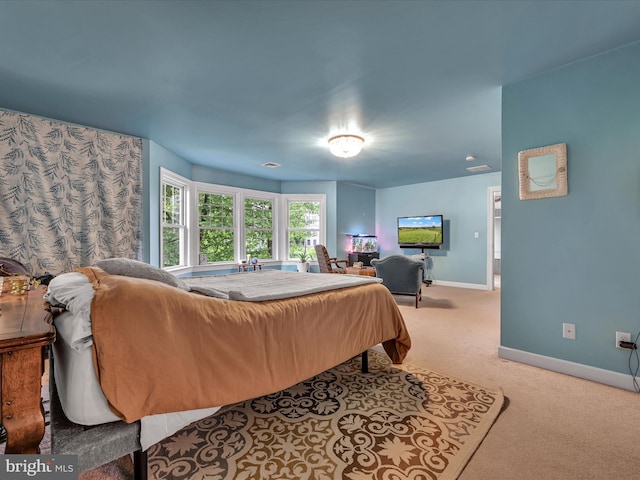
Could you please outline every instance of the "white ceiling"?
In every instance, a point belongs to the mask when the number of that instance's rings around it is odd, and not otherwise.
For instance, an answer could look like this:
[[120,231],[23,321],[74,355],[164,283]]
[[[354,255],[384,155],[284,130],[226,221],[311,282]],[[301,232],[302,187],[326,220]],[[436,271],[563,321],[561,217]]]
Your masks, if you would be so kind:
[[[640,1],[267,1],[0,1],[0,107],[148,138],[192,163],[277,180],[339,180],[380,188],[471,175],[466,167],[485,164],[498,172],[501,167],[501,87],[550,69],[640,40]],[[325,140],[350,126],[367,138],[362,154],[352,159],[340,159],[330,156]],[[264,162],[279,162],[281,168],[262,168]],[[469,154],[477,157],[472,163],[464,160]]]

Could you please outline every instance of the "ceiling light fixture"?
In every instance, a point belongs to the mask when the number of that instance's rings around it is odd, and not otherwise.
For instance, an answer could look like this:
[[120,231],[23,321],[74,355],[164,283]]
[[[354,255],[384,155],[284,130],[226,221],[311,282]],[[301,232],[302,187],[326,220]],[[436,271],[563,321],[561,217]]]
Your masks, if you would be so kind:
[[346,158],[354,157],[360,153],[364,142],[364,138],[358,135],[346,134],[341,134],[329,138],[328,142],[331,153],[337,157]]
[[477,158],[476,157],[472,155],[467,155],[469,156],[466,156],[465,160],[468,161],[473,161]]

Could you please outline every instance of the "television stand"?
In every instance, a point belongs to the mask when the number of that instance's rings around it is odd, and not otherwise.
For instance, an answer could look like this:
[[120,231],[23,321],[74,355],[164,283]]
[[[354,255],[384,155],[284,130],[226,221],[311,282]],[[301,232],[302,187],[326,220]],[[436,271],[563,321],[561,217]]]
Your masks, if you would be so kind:
[[420,249],[424,254],[425,249],[432,250],[439,250],[441,249],[441,245],[417,245],[405,244],[401,244],[398,246],[402,249]]
[[[425,264],[422,283],[426,285],[427,287],[431,287],[433,283],[433,279],[429,278],[424,278],[424,275],[428,275],[430,278],[431,274],[431,269],[428,267],[427,260],[429,257],[428,253],[424,252],[425,248],[432,248],[430,247],[421,247],[421,253],[422,259]],[[439,249],[440,247],[439,245],[434,248]]]

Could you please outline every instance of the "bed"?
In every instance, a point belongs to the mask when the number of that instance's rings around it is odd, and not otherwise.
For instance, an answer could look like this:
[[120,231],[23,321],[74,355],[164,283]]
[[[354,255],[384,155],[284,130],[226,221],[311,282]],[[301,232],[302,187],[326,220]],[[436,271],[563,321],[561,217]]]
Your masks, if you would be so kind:
[[409,350],[411,342],[402,317],[392,296],[376,278],[269,271],[179,279],[161,270],[141,273],[98,263],[103,267],[87,267],[59,276],[51,282],[45,299],[66,309],[55,320],[59,340],[54,343],[54,376],[62,409],[69,420],[81,426],[123,421],[129,424],[140,421],[142,450],[192,422],[210,415],[222,406],[284,389],[347,360],[380,343],[394,363],[401,363]]

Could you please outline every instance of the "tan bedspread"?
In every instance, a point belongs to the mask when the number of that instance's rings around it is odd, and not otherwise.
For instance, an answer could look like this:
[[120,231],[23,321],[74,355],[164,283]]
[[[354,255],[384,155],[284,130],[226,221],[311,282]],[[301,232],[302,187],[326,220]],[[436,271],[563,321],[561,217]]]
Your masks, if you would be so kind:
[[158,282],[107,274],[97,267],[78,269],[93,282],[95,290],[91,313],[95,367],[101,387],[113,411],[129,423],[147,415],[225,405],[279,391],[328,369],[380,343],[394,363],[401,363],[409,350],[411,342],[401,314],[390,292],[379,283],[260,303],[228,301],[187,292]]

